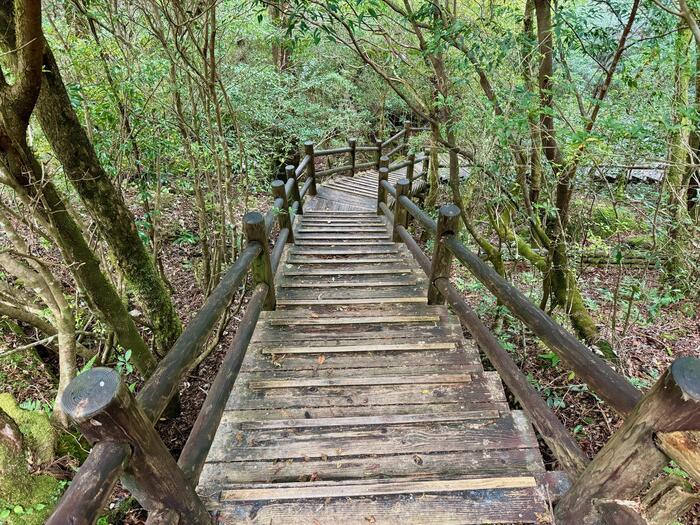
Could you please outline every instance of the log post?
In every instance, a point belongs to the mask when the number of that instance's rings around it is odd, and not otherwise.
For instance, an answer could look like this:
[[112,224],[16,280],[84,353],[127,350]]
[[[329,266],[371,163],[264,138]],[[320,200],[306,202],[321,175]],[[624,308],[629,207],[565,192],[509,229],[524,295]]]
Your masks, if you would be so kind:
[[444,304],[445,300],[435,285],[436,281],[441,278],[445,278],[449,279],[451,263],[453,257],[452,253],[445,245],[444,241],[446,235],[453,234],[458,231],[460,213],[460,209],[454,204],[442,205],[439,211],[439,215],[438,220],[430,273],[428,297],[428,304]]
[[353,138],[348,140],[348,144],[350,148],[350,166],[351,164],[350,176],[354,176],[356,172],[356,155],[357,139]]
[[395,184],[396,192],[396,197],[394,211],[393,238],[393,242],[401,242],[401,237],[398,231],[398,226],[402,226],[406,228],[408,225],[408,213],[404,206],[400,203],[400,196],[408,196],[410,184],[406,178],[402,178]]
[[291,193],[292,199],[292,206],[295,201],[299,203],[298,206],[297,212],[299,215],[303,215],[303,205],[297,178],[295,172],[295,166],[291,165],[287,165],[285,168],[286,176],[287,181],[292,180],[292,189]]
[[411,163],[407,166],[406,173],[406,177],[409,182],[409,194],[412,189],[413,185],[414,171],[415,159],[415,155],[416,154],[412,153],[408,155],[408,161]]
[[[180,523],[211,524],[212,519],[192,486],[188,483],[171,454],[117,372],[111,368],[96,367],[77,376],[67,387],[60,400],[63,410],[77,425],[85,437],[92,443],[105,442],[127,443],[133,448],[133,455],[128,468],[139,490],[146,496],[141,502],[148,502],[150,512],[158,513],[167,510],[176,511]],[[76,508],[75,513],[79,515],[80,509]]]
[[307,177],[311,178],[311,183],[308,191],[309,195],[313,196],[317,195],[316,181],[315,168],[315,164],[314,143],[311,141],[305,141],[304,146],[305,155],[309,155],[309,162],[307,165]]
[[388,156],[384,155],[383,154],[380,158],[379,163],[379,167],[380,169],[383,167],[388,168],[390,162],[390,158]]
[[387,193],[381,181],[388,181],[388,168],[383,166],[379,169],[378,178],[378,189],[377,210],[377,214],[380,215],[383,213],[380,206],[380,202],[381,203],[387,204]]
[[265,283],[268,287],[268,293],[263,308],[266,310],[274,310],[276,305],[276,301],[274,285],[274,277],[272,271],[268,241],[265,229],[265,223],[263,215],[254,211],[246,213],[243,217],[244,232],[248,243],[257,242],[261,244],[262,250],[255,260],[252,265],[253,277],[254,284]]
[[376,168],[378,171],[381,166],[380,163],[382,156],[382,141],[378,139],[375,141],[376,153],[375,159],[376,161]]
[[278,217],[281,229],[284,228],[289,228],[289,233],[286,242],[289,243],[294,243],[293,227],[292,226],[289,202],[286,195],[285,184],[282,180],[276,180],[272,182],[272,187],[274,199],[280,198],[283,200],[283,204],[280,210]]
[[670,460],[655,444],[654,435],[659,433],[683,432],[700,430],[700,358],[682,357],[674,361],[648,393],[641,400],[627,417],[624,423],[593,460],[555,507],[555,515],[558,523],[584,523],[596,520],[594,505],[596,500],[635,500]]
[[404,130],[403,140],[404,150],[407,151],[408,149],[408,145],[410,137],[412,124],[410,120],[405,120],[403,124]]
[[429,167],[430,151],[429,149],[425,149],[424,152],[424,157],[422,165],[422,171],[421,175],[425,178],[426,183],[430,182],[429,181],[428,174]]

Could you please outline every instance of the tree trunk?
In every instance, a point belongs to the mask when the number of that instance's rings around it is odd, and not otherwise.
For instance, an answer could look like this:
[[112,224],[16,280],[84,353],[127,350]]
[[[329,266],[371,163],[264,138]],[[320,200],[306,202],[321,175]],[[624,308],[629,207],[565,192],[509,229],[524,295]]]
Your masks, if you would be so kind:
[[669,281],[676,284],[682,284],[687,267],[687,248],[690,241],[690,232],[693,226],[687,207],[688,172],[687,161],[690,148],[689,142],[692,123],[686,114],[689,103],[689,88],[691,75],[690,48],[691,33],[681,21],[675,42],[674,51],[675,65],[674,74],[675,88],[672,102],[673,118],[673,131],[669,140],[669,165],[664,186],[667,193],[669,212],[671,220],[669,255],[665,267]]
[[[35,113],[52,148],[63,167],[64,172],[74,186],[108,246],[116,264],[133,289],[138,301],[144,309],[152,324],[157,347],[162,350],[169,349],[181,333],[181,325],[167,288],[159,275],[153,260],[138,235],[132,215],[119,193],[100,164],[93,146],[73,109],[56,62],[49,47],[44,47],[42,84]],[[15,49],[14,20],[12,1],[0,0],[0,45],[7,51]]]

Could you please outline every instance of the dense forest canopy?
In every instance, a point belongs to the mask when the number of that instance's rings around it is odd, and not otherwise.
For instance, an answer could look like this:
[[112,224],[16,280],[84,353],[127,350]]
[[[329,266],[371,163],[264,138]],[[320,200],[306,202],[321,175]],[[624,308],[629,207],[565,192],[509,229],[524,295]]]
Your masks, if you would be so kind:
[[[396,133],[406,119],[425,130],[411,134],[410,150],[430,154],[431,169],[425,207],[433,216],[441,203],[454,202],[461,210],[461,239],[638,386],[648,387],[674,355],[698,354],[697,291],[700,280],[700,130],[700,6],[685,0],[451,0],[173,0],[44,0],[0,1],[0,226],[0,421],[16,430],[0,440],[0,472],[15,472],[0,478],[0,520],[43,520],[88,448],[53,401],[77,373],[99,364],[117,367],[137,389],[169,349],[242,248],[241,218],[246,211],[270,208],[270,184],[287,164],[298,164],[305,140],[321,147],[344,145],[350,136],[367,145]],[[618,421],[544,350],[461,268],[456,281],[590,452],[599,448]],[[197,363],[211,372],[220,360],[222,345],[234,330],[248,290],[242,289]],[[190,397],[189,384],[182,387],[184,415],[174,419],[172,435],[186,431],[201,399]],[[30,461],[7,453],[14,447],[29,451]],[[53,432],[31,430],[46,423],[49,414]],[[181,437],[168,444],[177,452]]]

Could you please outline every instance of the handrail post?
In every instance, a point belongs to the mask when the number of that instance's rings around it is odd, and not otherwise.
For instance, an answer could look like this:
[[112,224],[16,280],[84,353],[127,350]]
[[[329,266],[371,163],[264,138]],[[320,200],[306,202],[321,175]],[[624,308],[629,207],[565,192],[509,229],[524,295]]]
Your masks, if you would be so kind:
[[415,153],[408,154],[408,161],[411,163],[407,167],[406,173],[406,177],[409,182],[409,194],[412,189],[413,185],[414,171],[415,157]]
[[315,164],[314,143],[311,141],[307,141],[304,143],[304,147],[305,155],[309,155],[309,162],[307,165],[307,176],[311,179],[311,183],[308,191],[309,195],[313,196],[317,195],[316,181]]
[[388,156],[384,155],[383,154],[380,158],[379,163],[379,167],[380,169],[383,167],[388,168],[390,162],[390,158]]
[[422,165],[422,174],[421,172],[422,177],[424,177],[426,182],[430,181],[429,180],[428,175],[430,156],[430,150],[426,148],[424,151],[424,157]]
[[445,299],[434,284],[439,278],[449,278],[451,265],[453,257],[452,253],[445,245],[444,241],[446,235],[457,233],[459,224],[460,210],[455,204],[442,205],[439,210],[439,214],[431,266],[428,295],[428,304],[444,304]]
[[626,418],[621,428],[616,431],[612,437],[556,505],[555,514],[558,523],[583,523],[596,512],[592,504],[597,500],[628,500],[636,498],[668,463],[668,457],[658,449],[654,441],[655,436],[675,432],[700,431],[700,358],[683,357],[675,360]]
[[287,165],[285,169],[287,181],[292,180],[292,192],[291,192],[293,200],[292,205],[295,201],[299,203],[297,212],[299,215],[303,215],[303,205],[298,183],[295,172],[295,166],[291,165]]
[[353,138],[348,140],[348,144],[350,148],[350,163],[351,167],[350,176],[354,176],[356,172],[356,155],[357,139]]
[[387,194],[386,190],[382,184],[382,181],[388,181],[388,169],[386,166],[382,166],[379,170],[378,177],[378,189],[377,210],[377,214],[381,215],[383,212],[380,205],[382,203],[387,204]]
[[382,156],[382,141],[378,139],[375,142],[375,146],[377,149],[375,158],[376,160],[376,168],[378,171],[381,166],[380,164]]
[[410,120],[405,120],[403,124],[404,129],[403,142],[404,147],[407,151],[410,137],[412,124]]
[[246,213],[243,217],[244,232],[248,243],[259,242],[263,249],[253,262],[252,267],[254,284],[265,283],[268,287],[268,293],[263,308],[266,310],[275,310],[276,302],[274,283],[274,277],[272,271],[268,241],[265,229],[265,223],[263,215],[256,211]]
[[398,229],[399,226],[408,227],[408,215],[407,211],[400,201],[400,197],[404,195],[408,196],[410,184],[406,178],[402,178],[395,184],[396,192],[396,196],[394,214],[393,234],[392,238],[393,242],[400,242],[401,238]]
[[[147,511],[155,513],[166,511],[176,512],[181,523],[212,524],[212,519],[193,487],[186,479],[173,457],[117,372],[111,368],[96,367],[79,375],[68,385],[60,400],[63,410],[78,426],[85,437],[92,443],[101,442],[128,443],[134,451],[128,468],[140,495],[136,498],[148,505]],[[77,515],[81,509],[73,509]]]
[[278,216],[278,219],[280,224],[280,228],[289,228],[289,233],[286,242],[289,243],[294,243],[294,237],[289,204],[285,188],[285,183],[279,179],[272,182],[272,187],[274,199],[281,198],[283,201],[283,205]]

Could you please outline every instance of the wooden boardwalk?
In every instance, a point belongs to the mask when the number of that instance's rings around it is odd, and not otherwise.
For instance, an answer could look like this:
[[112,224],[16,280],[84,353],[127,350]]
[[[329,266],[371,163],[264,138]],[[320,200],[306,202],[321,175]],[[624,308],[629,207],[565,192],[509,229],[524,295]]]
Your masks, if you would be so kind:
[[464,338],[460,324],[445,306],[427,305],[427,279],[403,244],[393,243],[384,218],[375,215],[376,195],[365,190],[377,174],[368,174],[367,183],[347,178],[319,186],[318,196],[310,200],[295,225],[295,244],[287,246],[276,277],[277,310],[262,313],[197,488],[216,512],[219,523],[300,524],[401,524],[550,523],[545,471],[534,432],[521,412],[509,409],[498,374],[484,370],[476,347]]

